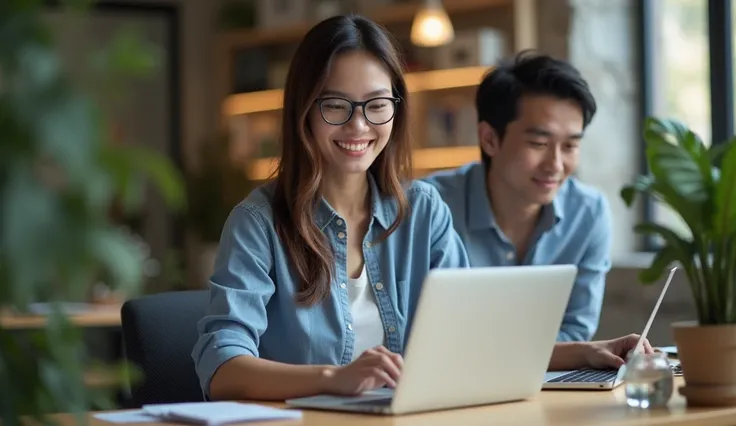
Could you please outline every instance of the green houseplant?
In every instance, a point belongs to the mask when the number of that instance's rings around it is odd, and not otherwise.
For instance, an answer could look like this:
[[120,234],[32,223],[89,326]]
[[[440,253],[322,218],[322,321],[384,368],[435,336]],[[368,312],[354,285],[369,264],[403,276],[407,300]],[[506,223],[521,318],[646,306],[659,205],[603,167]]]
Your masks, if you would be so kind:
[[[119,93],[118,79],[143,76],[157,63],[153,52],[139,43],[133,32],[122,33],[91,59],[85,90],[68,75],[53,43],[54,36],[43,15],[45,1],[3,0],[0,4],[0,242],[0,310],[24,312],[32,302],[50,302],[54,308],[43,329],[20,334],[0,327],[0,423],[6,426],[19,425],[27,415],[47,423],[47,413],[72,412],[82,423],[86,410],[114,408],[114,394],[127,369],[98,365],[83,348],[81,332],[69,321],[59,302],[84,300],[95,281],[102,280],[116,288],[127,287],[130,295],[142,280],[144,253],[110,216],[115,205],[133,213],[140,207],[145,183],[152,182],[172,208],[184,207],[185,196],[179,173],[168,160],[147,149],[111,144],[111,127],[97,97],[100,93]],[[83,20],[88,1],[78,1],[70,11]]]
[[668,206],[682,219],[689,232],[685,235],[663,225],[649,222],[636,225],[635,232],[658,236],[663,242],[649,268],[642,271],[640,278],[645,283],[655,282],[671,264],[678,263],[683,269],[689,283],[697,313],[697,321],[672,324],[686,384],[680,391],[691,405],[736,405],[736,283],[736,138],[707,148],[695,132],[675,120],[648,118],[645,123],[646,158],[650,173],[640,177],[632,184],[623,188],[620,195],[630,207],[637,193],[648,194]]

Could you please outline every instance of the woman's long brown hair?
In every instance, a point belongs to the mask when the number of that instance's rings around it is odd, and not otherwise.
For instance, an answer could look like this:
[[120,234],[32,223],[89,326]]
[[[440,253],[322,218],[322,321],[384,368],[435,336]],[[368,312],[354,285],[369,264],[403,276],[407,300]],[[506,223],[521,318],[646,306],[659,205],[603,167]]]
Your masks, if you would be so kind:
[[408,103],[407,90],[402,71],[402,65],[395,43],[385,30],[368,19],[358,16],[336,16],[322,21],[308,32],[299,46],[292,60],[285,85],[281,131],[281,155],[275,183],[273,208],[276,230],[287,251],[300,283],[297,298],[299,303],[310,306],[323,300],[329,295],[335,264],[332,248],[325,235],[315,222],[315,210],[322,197],[321,186],[326,166],[308,127],[308,114],[321,90],[334,59],[339,54],[356,50],[366,51],[383,63],[392,78],[394,96],[401,98],[394,119],[392,134],[387,145],[371,166],[369,172],[374,176],[381,195],[395,200],[398,215],[392,225],[379,240],[383,240],[395,230],[407,215],[409,207],[404,191],[404,184],[411,171],[411,144],[408,134]]

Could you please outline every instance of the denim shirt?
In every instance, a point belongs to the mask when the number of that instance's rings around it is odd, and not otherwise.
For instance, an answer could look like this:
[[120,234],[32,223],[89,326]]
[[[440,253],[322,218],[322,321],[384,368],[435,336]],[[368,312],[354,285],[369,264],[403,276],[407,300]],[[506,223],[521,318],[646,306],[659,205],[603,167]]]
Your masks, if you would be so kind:
[[453,214],[453,224],[464,243],[472,267],[520,265],[575,264],[578,268],[578,273],[558,336],[558,341],[584,341],[592,339],[598,327],[605,288],[605,278],[611,266],[610,255],[612,240],[612,221],[609,205],[602,193],[572,177],[564,182],[552,203],[543,208],[527,252],[523,260],[517,257],[515,247],[498,226],[487,193],[486,173],[483,163],[475,162],[451,171],[444,171],[428,176],[424,180],[437,188]]
[[[231,358],[242,355],[253,356],[290,364],[316,364],[343,365],[351,362],[355,340],[346,284],[347,230],[345,222],[323,198],[316,208],[315,221],[331,243],[336,263],[328,299],[310,307],[298,306],[296,299],[299,283],[286,251],[275,230],[272,209],[273,184],[269,183],[256,189],[231,212],[224,227],[213,272],[209,282],[210,294],[208,313],[198,324],[199,338],[191,353],[203,391],[207,397],[211,379],[218,367]],[[430,269],[448,267],[470,267],[463,244],[452,225],[452,215],[434,187],[419,181],[413,182],[405,189],[411,211],[394,233],[380,243],[373,244],[394,221],[397,211],[396,202],[380,194],[374,179],[370,177],[372,214],[363,246],[366,271],[370,285],[375,295],[386,338],[385,345],[391,351],[402,354],[424,278]]]

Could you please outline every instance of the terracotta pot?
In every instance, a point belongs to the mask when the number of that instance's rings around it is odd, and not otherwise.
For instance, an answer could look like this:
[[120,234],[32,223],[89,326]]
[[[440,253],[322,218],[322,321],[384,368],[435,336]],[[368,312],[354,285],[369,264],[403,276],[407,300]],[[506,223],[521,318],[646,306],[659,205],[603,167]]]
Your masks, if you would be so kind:
[[736,406],[736,325],[725,325],[699,326],[697,322],[679,322],[672,325],[679,358],[682,366],[684,380],[686,385],[680,388],[680,394],[686,398],[688,405],[697,406]]

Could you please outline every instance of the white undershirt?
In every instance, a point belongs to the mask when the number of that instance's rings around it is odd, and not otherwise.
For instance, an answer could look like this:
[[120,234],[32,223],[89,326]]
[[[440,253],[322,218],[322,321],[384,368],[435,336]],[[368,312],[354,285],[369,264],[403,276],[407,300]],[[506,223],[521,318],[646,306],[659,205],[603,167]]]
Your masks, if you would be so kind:
[[368,282],[365,266],[365,264],[358,279],[348,279],[348,290],[350,307],[353,320],[352,325],[355,338],[354,352],[352,357],[353,361],[357,358],[366,350],[383,344],[384,338],[384,331],[374,293]]

